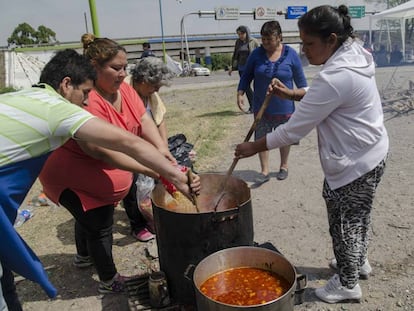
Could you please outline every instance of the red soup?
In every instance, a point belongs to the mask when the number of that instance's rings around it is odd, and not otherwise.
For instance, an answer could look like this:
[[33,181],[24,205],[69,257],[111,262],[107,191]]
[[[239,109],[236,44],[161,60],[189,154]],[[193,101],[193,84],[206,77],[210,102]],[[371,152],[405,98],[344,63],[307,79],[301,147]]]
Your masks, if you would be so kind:
[[285,279],[274,272],[262,269],[249,267],[243,267],[226,270],[215,274],[206,280],[200,287],[201,292],[213,300],[227,304],[243,306],[256,305],[263,304],[276,299],[286,293],[289,287],[289,283]]

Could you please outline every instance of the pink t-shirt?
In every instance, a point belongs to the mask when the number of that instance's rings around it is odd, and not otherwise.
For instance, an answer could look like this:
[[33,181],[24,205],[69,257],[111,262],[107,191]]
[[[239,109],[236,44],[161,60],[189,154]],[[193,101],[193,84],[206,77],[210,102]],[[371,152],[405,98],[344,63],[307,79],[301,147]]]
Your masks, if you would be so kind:
[[[61,193],[68,188],[75,192],[81,200],[85,211],[105,205],[116,204],[125,197],[128,192],[132,182],[132,173],[127,171],[114,168],[108,164],[100,160],[94,159],[83,152],[75,140],[70,139],[67,143],[53,152],[48,159],[39,177],[46,195],[57,204]],[[146,111],[143,103],[133,88],[126,83],[122,83],[120,87],[122,109],[120,113],[115,110],[112,105],[103,98],[94,90],[89,93],[89,104],[85,109],[89,111],[93,114],[115,125],[141,137],[141,117]]]

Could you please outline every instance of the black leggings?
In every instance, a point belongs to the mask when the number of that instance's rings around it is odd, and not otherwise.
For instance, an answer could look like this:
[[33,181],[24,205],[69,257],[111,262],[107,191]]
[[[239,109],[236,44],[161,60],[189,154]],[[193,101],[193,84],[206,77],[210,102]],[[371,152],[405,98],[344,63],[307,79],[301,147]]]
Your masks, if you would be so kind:
[[1,279],[1,285],[4,299],[7,305],[9,311],[21,311],[23,310],[17,294],[16,288],[14,280],[14,276],[13,272],[9,269],[3,267],[3,275]]
[[112,251],[113,237],[112,233],[114,209],[116,207],[112,204],[99,207],[85,212],[82,207],[80,199],[73,191],[67,189],[60,195],[59,203],[65,207],[75,218],[75,236],[77,253],[82,256],[89,256],[92,258],[100,280],[106,282],[111,280],[117,272],[112,255]]

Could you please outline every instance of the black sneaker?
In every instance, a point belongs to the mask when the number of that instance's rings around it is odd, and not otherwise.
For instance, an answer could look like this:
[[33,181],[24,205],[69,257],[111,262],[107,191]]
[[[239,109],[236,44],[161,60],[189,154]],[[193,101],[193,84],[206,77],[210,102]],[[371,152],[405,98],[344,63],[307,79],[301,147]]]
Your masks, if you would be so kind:
[[76,254],[74,257],[73,264],[75,267],[80,268],[84,268],[89,267],[93,265],[93,262],[90,256],[83,256]]

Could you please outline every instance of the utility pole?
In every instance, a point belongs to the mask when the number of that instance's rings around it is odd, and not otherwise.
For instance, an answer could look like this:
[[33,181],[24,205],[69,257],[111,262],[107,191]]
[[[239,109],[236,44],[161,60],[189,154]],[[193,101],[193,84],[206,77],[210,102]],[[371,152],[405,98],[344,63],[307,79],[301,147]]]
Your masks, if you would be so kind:
[[96,10],[95,0],[89,0],[89,5],[90,9],[93,32],[96,37],[98,37],[100,36],[99,25]]
[[87,16],[86,12],[84,12],[84,17],[85,23],[86,33],[89,33],[88,27]]
[[[162,8],[162,0],[159,0],[159,10],[160,18],[161,34],[162,46],[163,56],[163,60],[165,64],[167,62],[166,53],[166,49],[164,35],[163,15]],[[182,2],[182,0],[176,0],[177,2],[181,4]]]
[[164,36],[163,18],[162,9],[162,0],[159,0],[159,10],[160,16],[161,34],[162,45],[163,55],[163,60],[165,64],[166,62],[166,50]]

